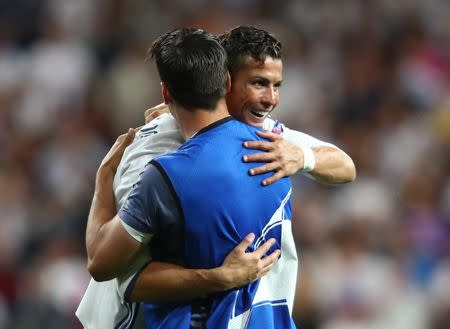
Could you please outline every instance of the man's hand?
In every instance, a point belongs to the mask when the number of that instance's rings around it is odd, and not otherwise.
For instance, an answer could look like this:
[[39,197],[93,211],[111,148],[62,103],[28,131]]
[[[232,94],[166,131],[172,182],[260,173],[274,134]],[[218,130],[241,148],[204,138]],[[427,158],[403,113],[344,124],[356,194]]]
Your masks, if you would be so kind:
[[228,254],[221,266],[210,269],[192,269],[184,268],[178,265],[154,261],[150,262],[140,274],[132,291],[131,298],[134,301],[144,301],[157,303],[168,302],[189,301],[193,299],[206,296],[212,293],[222,292],[249,284],[257,280],[269,272],[280,256],[280,250],[277,250],[265,257],[264,256],[274,243],[275,239],[270,239],[262,245],[255,251],[246,253],[247,248],[252,244],[255,238],[254,234],[249,234],[245,239]]
[[245,155],[243,159],[246,162],[267,162],[267,164],[254,168],[249,171],[250,175],[257,175],[273,171],[276,171],[273,175],[262,182],[263,185],[269,185],[284,177],[293,175],[303,168],[303,153],[302,149],[288,142],[281,136],[266,130],[265,132],[256,131],[258,136],[268,139],[270,141],[246,141],[243,146],[250,149],[255,149],[265,151],[260,153]]
[[163,103],[160,104],[154,107],[150,108],[146,110],[144,115],[145,117],[145,123],[149,123],[150,122],[154,119],[160,116],[165,113],[169,113],[169,109],[167,104]]
[[269,272],[272,267],[277,261],[280,254],[279,248],[269,255],[265,257],[264,256],[275,242],[275,239],[270,239],[253,252],[246,253],[247,248],[254,242],[255,235],[251,232],[239,245],[228,254],[223,263],[218,269],[218,270],[221,275],[223,285],[222,289],[226,290],[239,287],[256,281]]
[[120,162],[126,147],[132,143],[134,139],[135,135],[135,129],[130,128],[127,133],[119,136],[116,141],[102,161],[100,167],[102,169],[108,169],[115,173]]

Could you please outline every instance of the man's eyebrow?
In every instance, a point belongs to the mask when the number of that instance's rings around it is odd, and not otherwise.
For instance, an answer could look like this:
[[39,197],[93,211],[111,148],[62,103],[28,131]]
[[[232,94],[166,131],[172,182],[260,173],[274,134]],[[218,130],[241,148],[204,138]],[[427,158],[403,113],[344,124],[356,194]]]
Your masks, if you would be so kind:
[[269,81],[269,79],[263,76],[259,75],[252,76],[253,79],[258,79],[262,80]]
[[[254,80],[263,80],[264,82],[268,82],[272,81],[268,78],[264,76],[258,75],[256,75],[251,78]],[[278,80],[280,81],[276,81],[275,84],[280,84],[280,85],[282,84],[284,80]]]

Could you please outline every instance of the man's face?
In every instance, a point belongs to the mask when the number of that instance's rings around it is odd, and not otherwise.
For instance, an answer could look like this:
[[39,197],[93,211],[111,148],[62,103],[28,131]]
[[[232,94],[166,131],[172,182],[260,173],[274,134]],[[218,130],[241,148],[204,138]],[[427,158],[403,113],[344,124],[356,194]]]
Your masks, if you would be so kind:
[[279,91],[282,80],[282,60],[267,57],[264,62],[257,61],[250,57],[247,57],[243,68],[233,74],[232,79],[231,90],[226,96],[226,101],[230,114],[238,120],[254,126],[262,127],[264,120],[278,104],[279,100]]

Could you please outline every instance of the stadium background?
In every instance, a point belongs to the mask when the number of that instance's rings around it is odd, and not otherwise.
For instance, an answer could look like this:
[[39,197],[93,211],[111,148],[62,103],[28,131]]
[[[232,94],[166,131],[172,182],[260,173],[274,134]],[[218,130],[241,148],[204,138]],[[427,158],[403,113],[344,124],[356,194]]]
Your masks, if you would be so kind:
[[450,44],[450,2],[443,0],[352,1],[224,0],[209,2],[205,0],[143,1],[109,0],[14,0],[0,3],[0,328],[29,329],[80,329],[74,311],[88,282],[83,236],[97,166],[116,136],[129,127],[141,125],[145,108],[161,102],[159,83],[155,69],[143,59],[152,40],[165,31],[184,25],[204,28],[212,32],[220,32],[240,24],[253,24],[271,31],[282,40],[284,49],[284,82],[280,105],[274,115],[290,127],[332,142],[346,150],[354,159],[358,172],[357,182],[344,187],[324,187],[305,178],[295,177],[294,226],[301,264],[295,311],[298,326],[303,329],[369,328],[374,329],[442,329],[450,327]]

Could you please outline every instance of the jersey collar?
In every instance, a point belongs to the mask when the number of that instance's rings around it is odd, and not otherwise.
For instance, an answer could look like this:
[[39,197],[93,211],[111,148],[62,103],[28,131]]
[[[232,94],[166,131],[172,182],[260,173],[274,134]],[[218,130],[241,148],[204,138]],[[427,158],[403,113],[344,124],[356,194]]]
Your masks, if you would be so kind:
[[226,117],[221,119],[208,125],[200,130],[191,137],[192,138],[193,138],[199,135],[216,127],[234,119],[233,117],[229,116]]

